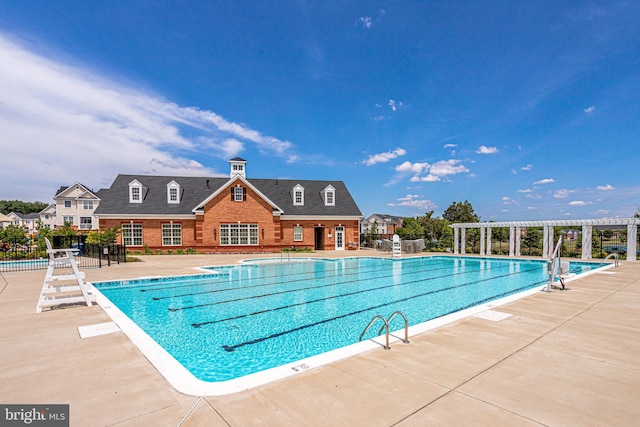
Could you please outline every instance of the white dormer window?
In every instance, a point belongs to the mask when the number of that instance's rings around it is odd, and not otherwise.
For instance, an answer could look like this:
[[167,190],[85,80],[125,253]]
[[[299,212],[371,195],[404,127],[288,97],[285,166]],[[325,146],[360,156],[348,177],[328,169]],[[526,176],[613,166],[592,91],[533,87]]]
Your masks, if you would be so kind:
[[172,204],[179,204],[180,202],[180,185],[174,181],[171,181],[167,186],[167,203]]
[[303,187],[299,184],[293,188],[293,205],[296,206],[303,206],[304,204],[304,187]]
[[139,181],[135,180],[129,183],[129,202],[132,203],[142,203],[142,185]]
[[323,190],[325,206],[335,206],[335,189],[333,186],[329,185]]

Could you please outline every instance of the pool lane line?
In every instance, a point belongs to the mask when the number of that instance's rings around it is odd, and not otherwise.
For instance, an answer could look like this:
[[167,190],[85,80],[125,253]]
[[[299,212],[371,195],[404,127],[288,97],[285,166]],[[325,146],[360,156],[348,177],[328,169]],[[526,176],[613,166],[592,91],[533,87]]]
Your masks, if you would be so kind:
[[[365,289],[353,292],[321,298],[314,300],[306,301],[278,307],[262,310],[255,312],[242,314],[222,319],[203,322],[192,323],[192,326],[198,328],[205,326],[253,316],[295,307],[298,306],[340,298],[378,290],[399,285],[386,285],[381,287]],[[424,296],[446,290],[454,289],[505,277],[510,277],[508,276],[539,270],[537,269],[526,270],[516,273],[510,273],[487,278],[449,287],[431,291],[406,298],[401,299],[396,302],[400,302],[408,300],[418,296]],[[418,279],[413,281],[405,282],[401,285],[424,282],[424,279]],[[449,275],[442,277],[453,277]]]
[[[160,289],[160,285],[155,285],[154,287],[147,289],[142,289],[139,291],[143,292],[164,291],[168,289],[173,289],[177,288],[181,289],[189,287],[204,286],[211,285],[199,283],[186,285],[174,285],[172,282],[171,286],[165,286]],[[416,262],[428,259],[434,259],[433,257],[423,256],[421,257],[406,258],[401,262],[407,262],[410,260],[412,264],[415,259]],[[265,276],[263,276],[263,279],[267,278],[286,277],[295,276],[306,273],[292,273],[284,275],[280,274]],[[366,257],[362,257],[369,259],[378,259],[389,262],[397,262],[401,260],[394,260],[386,258]],[[345,267],[343,271],[359,270],[361,266]],[[233,283],[238,283],[246,279],[238,278],[231,281]],[[263,285],[264,286],[274,284],[278,284],[286,282],[286,281],[268,283]],[[224,278],[223,275],[220,275],[212,273],[211,276]],[[448,268],[452,267],[449,264],[448,266],[438,267],[438,269]],[[379,267],[374,265],[372,271],[376,271]],[[228,290],[238,289],[236,288],[228,288]],[[322,259],[318,259],[318,261],[327,261]],[[192,294],[185,294],[181,296],[187,296]],[[441,258],[437,261],[444,260],[444,258]],[[207,292],[216,292],[216,290]],[[166,297],[157,297],[161,299]],[[497,259],[494,261],[502,261]],[[224,275],[228,277],[230,275]]]
[[[263,337],[258,338],[233,345],[223,345],[222,348],[228,352],[232,352],[239,348],[282,336],[326,323],[380,308],[431,294],[437,293],[458,288],[464,286],[468,286],[479,282],[473,282],[463,285],[459,285],[405,298],[359,310],[319,321],[314,323],[302,325],[292,329],[279,332]],[[456,312],[491,301],[503,296],[511,295],[515,293],[541,285],[548,281],[544,280],[512,290],[508,292],[504,292],[463,306],[442,314],[430,320]],[[505,277],[516,273],[511,273]]]
[[[152,300],[157,301],[167,299],[180,298],[199,295],[211,294],[220,292],[241,290],[268,286],[272,286],[284,284],[292,284],[298,282],[305,282],[309,280],[307,277],[294,280],[283,280],[274,282],[262,283],[258,285],[217,289],[183,294],[177,294],[161,297],[152,297]],[[377,267],[363,271],[359,270],[355,272],[349,272],[345,274],[330,274],[319,277],[322,279],[359,275],[363,273],[375,273],[381,271],[389,271],[388,267],[383,269]],[[314,278],[318,278],[315,274],[319,272],[309,272],[307,273],[301,273],[273,276],[266,276],[266,278],[279,277],[299,276],[305,274],[313,274]],[[451,268],[451,265],[435,268],[415,270],[419,272],[426,271],[437,271]],[[344,270],[355,270],[355,267]],[[502,266],[494,268],[503,268]],[[381,276],[384,277],[392,277],[390,276]],[[200,284],[196,286],[204,286]],[[348,281],[343,283],[350,283]]]
[[[255,295],[228,300],[205,303],[189,306],[174,308],[168,308],[169,311],[174,312],[182,310],[198,308],[251,299],[304,291],[312,289],[317,289],[342,285],[356,283],[369,279],[358,278],[354,280],[347,280],[329,284],[307,287],[292,289],[265,294]],[[487,269],[480,268],[476,270],[467,270],[454,274],[449,274],[421,279],[421,281],[426,281],[450,277],[454,277],[458,275],[470,273],[476,273]],[[407,275],[427,271],[436,271],[432,269],[415,270],[407,273]],[[402,286],[404,283],[388,285],[373,289],[382,289],[397,286]],[[394,274],[375,276],[376,279],[394,277]],[[510,266],[499,266],[492,269],[496,270]],[[248,289],[247,288],[232,288],[235,290]],[[197,293],[200,294],[205,294],[210,292]],[[289,283],[294,283],[297,281],[293,281]],[[189,294],[185,296],[190,296],[193,294]]]

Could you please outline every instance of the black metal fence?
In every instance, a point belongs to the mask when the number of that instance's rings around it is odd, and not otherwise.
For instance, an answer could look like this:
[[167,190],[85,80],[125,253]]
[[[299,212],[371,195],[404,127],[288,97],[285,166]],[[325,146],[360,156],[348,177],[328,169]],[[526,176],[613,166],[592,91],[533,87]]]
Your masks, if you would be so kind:
[[[89,244],[85,242],[85,236],[53,236],[52,245],[54,249],[67,248],[73,249],[79,268],[101,268],[105,266],[109,266],[113,263],[118,264],[126,261],[126,248],[122,245],[113,244],[109,245]],[[42,242],[32,241],[25,243],[19,243],[15,241],[10,243],[3,242],[0,246],[0,272],[16,272],[23,271],[44,270],[48,267],[49,257]]]

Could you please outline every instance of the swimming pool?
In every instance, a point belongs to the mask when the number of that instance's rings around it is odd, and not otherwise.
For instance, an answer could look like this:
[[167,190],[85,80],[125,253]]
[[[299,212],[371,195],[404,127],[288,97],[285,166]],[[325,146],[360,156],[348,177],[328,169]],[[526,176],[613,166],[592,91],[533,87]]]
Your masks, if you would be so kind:
[[[362,257],[332,260],[311,258],[287,262],[271,259],[230,266],[205,267],[205,274],[92,283],[107,300],[103,307],[113,305],[199,381],[209,383],[233,381],[284,365],[304,369],[308,364],[296,362],[358,344],[360,334],[374,316],[382,314],[385,318],[395,311],[402,311],[407,315],[410,325],[416,325],[528,290],[540,288],[548,282],[547,261],[459,257],[419,257],[398,259]],[[600,264],[571,261],[570,270],[578,274],[597,268]],[[401,330],[404,325],[400,317],[390,324],[390,330]],[[363,339],[368,340],[377,334],[379,327],[373,327]]]

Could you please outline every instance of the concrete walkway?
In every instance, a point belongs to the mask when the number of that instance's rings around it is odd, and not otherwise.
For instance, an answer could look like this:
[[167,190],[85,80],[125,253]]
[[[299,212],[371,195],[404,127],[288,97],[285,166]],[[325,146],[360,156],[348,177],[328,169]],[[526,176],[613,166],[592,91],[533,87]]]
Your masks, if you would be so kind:
[[[411,338],[411,344],[396,343],[391,350],[375,350],[244,392],[218,397],[192,397],[175,391],[122,332],[81,339],[77,327],[111,321],[100,307],[77,306],[35,314],[35,308],[45,271],[0,274],[0,403],[70,404],[71,426],[429,426],[455,425],[494,426],[638,426],[640,412],[640,262],[623,262],[619,267],[568,283],[569,290],[537,294],[494,309],[512,316],[498,322],[474,316]],[[193,273],[194,266],[228,264],[249,256],[220,255],[145,256],[143,261],[84,271],[89,281]],[[339,256],[334,253],[322,253],[315,256]]]

